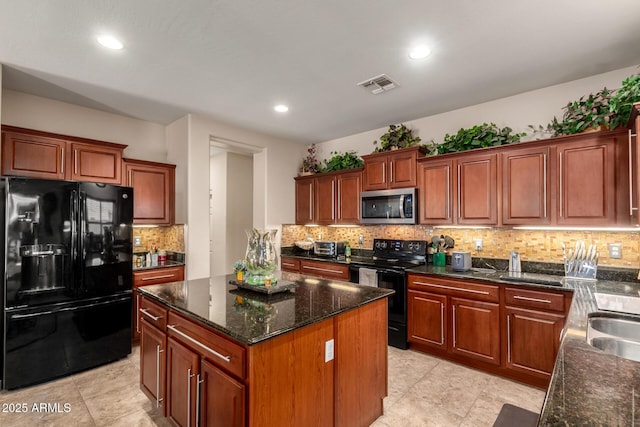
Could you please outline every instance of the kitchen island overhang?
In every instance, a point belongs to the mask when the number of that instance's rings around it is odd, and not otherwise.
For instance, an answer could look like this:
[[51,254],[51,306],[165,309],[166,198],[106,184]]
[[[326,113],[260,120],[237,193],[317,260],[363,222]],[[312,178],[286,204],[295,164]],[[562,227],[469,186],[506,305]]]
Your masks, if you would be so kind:
[[387,394],[387,326],[389,290],[355,285],[350,283],[312,278],[292,273],[282,273],[282,279],[297,282],[296,290],[269,295],[239,289],[228,283],[234,276],[224,276],[143,287],[138,290],[141,309],[137,316],[141,331],[141,389],[153,400],[160,411],[178,425],[221,422],[225,425],[368,425],[382,414],[382,400]]

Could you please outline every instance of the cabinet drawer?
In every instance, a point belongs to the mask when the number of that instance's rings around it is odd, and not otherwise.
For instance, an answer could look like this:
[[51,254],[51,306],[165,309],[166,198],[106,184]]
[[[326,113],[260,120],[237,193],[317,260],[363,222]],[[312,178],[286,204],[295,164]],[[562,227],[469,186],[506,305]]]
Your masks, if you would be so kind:
[[429,276],[408,274],[408,287],[413,289],[432,292],[482,301],[499,302],[499,286],[477,283],[458,281],[460,280],[448,280]]
[[225,371],[241,379],[245,379],[245,363],[246,353],[245,348],[241,345],[233,342],[210,329],[196,323],[178,315],[173,312],[169,312],[168,334],[199,353],[204,358]]
[[318,261],[300,260],[300,272],[303,274],[307,274],[313,276],[337,279],[347,281],[349,280],[349,266],[345,264]]
[[565,312],[565,295],[561,293],[557,293],[509,287],[505,289],[505,304],[511,306],[518,306],[528,308],[535,308],[560,312]]
[[170,267],[139,271],[133,272],[133,284],[134,288],[141,286],[164,283],[168,283],[176,281],[180,281],[184,280],[184,266],[178,266],[176,267]]
[[300,259],[295,258],[283,257],[281,259],[281,270],[286,271],[298,273],[300,270]]
[[166,328],[167,322],[167,314],[168,310],[162,306],[153,302],[148,299],[143,297],[141,300],[139,311],[139,317],[147,320],[148,322],[164,332]]

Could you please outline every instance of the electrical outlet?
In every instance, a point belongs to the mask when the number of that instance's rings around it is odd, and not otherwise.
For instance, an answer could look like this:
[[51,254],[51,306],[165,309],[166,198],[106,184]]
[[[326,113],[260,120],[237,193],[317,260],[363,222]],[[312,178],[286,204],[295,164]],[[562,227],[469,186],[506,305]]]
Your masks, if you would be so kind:
[[482,251],[483,245],[482,239],[475,239],[474,242],[474,246],[476,251]]
[[325,342],[325,362],[328,362],[334,359],[334,340],[332,339],[330,340]]
[[609,258],[619,259],[622,257],[621,254],[621,244],[609,244]]
[[134,239],[134,246],[140,246],[142,245],[141,241],[141,237],[139,236],[135,236]]
[[363,245],[364,243],[364,235],[359,235],[358,238],[359,245]]

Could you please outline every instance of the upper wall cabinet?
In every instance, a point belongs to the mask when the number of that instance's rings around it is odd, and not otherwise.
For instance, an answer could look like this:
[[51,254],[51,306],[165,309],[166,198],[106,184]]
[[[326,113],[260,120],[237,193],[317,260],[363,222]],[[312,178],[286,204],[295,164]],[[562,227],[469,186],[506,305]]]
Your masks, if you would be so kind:
[[358,224],[360,220],[360,198],[362,169],[354,169],[295,178],[296,198],[296,224],[300,225],[311,224],[325,225],[338,224]]
[[365,191],[399,188],[416,187],[417,183],[417,158],[424,156],[424,152],[419,146],[410,148],[362,156],[364,160],[364,166],[362,190]]
[[2,175],[11,175],[47,179],[62,179],[80,181],[87,181],[120,184],[121,180],[122,155],[126,145],[117,144],[49,133],[45,132],[8,126],[2,126]]
[[420,209],[419,221],[423,224],[432,224],[436,225],[449,224],[453,224],[453,201],[454,197],[453,186],[454,178],[453,174],[454,160],[451,159],[439,161],[436,157],[427,161],[423,161],[418,164],[418,197]]
[[133,187],[134,195],[134,224],[172,225],[174,221],[175,201],[175,165],[130,159],[123,159],[124,173],[123,185]]
[[640,131],[640,103],[634,104],[629,122],[628,141],[629,169],[629,213],[632,225],[640,225],[640,214],[639,210],[640,192],[640,173],[637,172],[640,165],[640,151],[638,148],[638,134]]
[[551,207],[549,184],[551,182],[549,177],[550,169],[549,165],[550,159],[548,146],[534,147],[508,150],[501,153],[502,173],[502,223],[506,225],[538,225],[549,224],[551,216],[549,211]]

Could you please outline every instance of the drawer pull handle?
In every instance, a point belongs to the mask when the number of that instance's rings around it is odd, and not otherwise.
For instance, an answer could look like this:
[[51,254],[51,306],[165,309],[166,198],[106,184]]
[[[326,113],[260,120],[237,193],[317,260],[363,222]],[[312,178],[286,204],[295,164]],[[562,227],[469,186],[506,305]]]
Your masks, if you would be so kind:
[[551,300],[533,298],[520,296],[518,295],[516,295],[512,298],[516,299],[534,302],[538,302],[542,303],[551,304]]
[[226,356],[212,349],[198,341],[188,335],[177,329],[175,325],[168,325],[167,328],[173,331],[177,334],[202,348],[228,363],[231,361],[231,356]]
[[149,277],[145,277],[140,280],[145,281],[160,279],[176,277],[175,276],[174,274],[169,274],[167,275],[153,276]]
[[140,311],[142,313],[150,318],[155,321],[161,320],[163,316],[155,316],[149,313],[148,310],[148,309],[141,308]]
[[418,285],[422,285],[434,287],[451,290],[465,292],[485,295],[489,295],[490,293],[488,291],[484,291],[469,289],[454,287],[434,284],[432,283],[427,283],[416,281],[412,282]]
[[328,272],[337,273],[341,274],[342,272],[341,270],[337,270],[331,269],[321,268],[309,266],[303,266],[304,269],[307,269],[321,271]]

